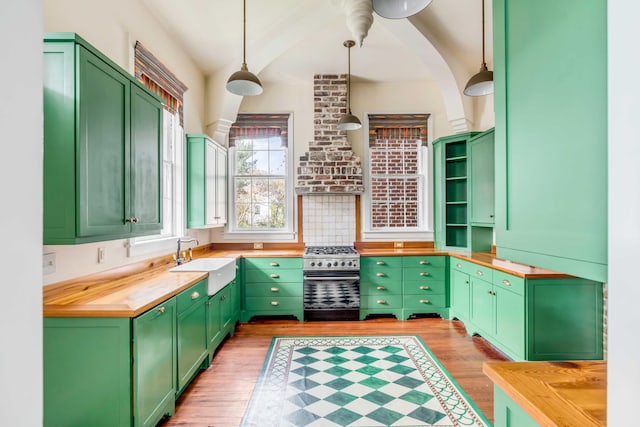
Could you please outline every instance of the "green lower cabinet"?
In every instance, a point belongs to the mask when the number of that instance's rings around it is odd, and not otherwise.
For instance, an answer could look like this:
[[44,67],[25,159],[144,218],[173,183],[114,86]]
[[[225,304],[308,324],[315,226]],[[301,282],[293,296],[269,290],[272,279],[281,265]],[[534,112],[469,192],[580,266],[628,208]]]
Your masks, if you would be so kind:
[[177,366],[178,374],[177,395],[181,394],[190,381],[201,368],[207,357],[207,312],[206,308],[207,296],[207,281],[205,280],[177,295],[178,316],[177,321]]
[[429,314],[436,314],[443,318],[449,318],[448,287],[448,256],[406,256],[402,258],[403,268],[403,320],[420,315]]
[[464,322],[468,322],[470,320],[471,306],[470,279],[469,275],[463,272],[451,269],[450,278],[451,299],[450,316],[452,318],[456,318]]
[[401,320],[403,314],[402,277],[402,257],[361,257],[360,280],[360,320],[366,319],[368,316],[387,315],[392,315]]
[[234,334],[235,325],[238,314],[234,307],[234,294],[238,288],[235,281],[232,281],[222,289],[212,296],[210,296],[207,304],[208,308],[207,315],[207,332],[208,350],[211,358],[226,336]]
[[477,332],[484,336],[491,336],[495,335],[495,299],[493,295],[493,284],[476,278],[470,278],[471,299],[472,303],[471,308],[471,322],[474,326]]
[[494,427],[540,427],[540,425],[536,422],[518,405],[497,386],[494,386]]

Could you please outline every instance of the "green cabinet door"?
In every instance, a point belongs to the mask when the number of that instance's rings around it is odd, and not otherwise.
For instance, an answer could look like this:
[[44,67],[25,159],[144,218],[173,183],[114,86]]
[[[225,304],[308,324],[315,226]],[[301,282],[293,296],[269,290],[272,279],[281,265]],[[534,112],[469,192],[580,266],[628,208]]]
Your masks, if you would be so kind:
[[502,0],[493,3],[494,14],[495,140],[496,176],[496,241],[498,257],[603,282],[607,282],[607,86],[603,82],[607,82],[607,0],[552,0],[509,2]]
[[491,129],[476,136],[470,140],[471,160],[470,175],[471,173],[471,202],[470,207],[471,211],[470,220],[472,226],[481,226],[492,227],[494,223],[494,213],[495,209],[494,202],[494,129]]
[[203,280],[195,285],[183,291],[176,296],[178,310],[177,323],[177,376],[178,380],[177,389],[180,394],[200,368],[207,355],[207,309],[206,304],[208,299],[207,292],[207,280]]
[[470,319],[471,300],[470,289],[470,279],[468,274],[453,269],[451,272],[451,311],[450,309],[451,316],[466,322]]
[[209,297],[207,304],[207,334],[208,350],[210,355],[214,355],[213,354],[222,341],[223,337],[222,328],[222,312],[220,299],[222,290],[214,295]]
[[131,217],[136,219],[132,229],[134,234],[150,234],[154,231],[159,232],[162,228],[162,214],[161,181],[162,161],[161,157],[162,131],[162,106],[160,102],[137,86],[132,84],[131,89],[131,194]]
[[173,415],[175,407],[176,379],[176,343],[177,333],[176,328],[177,308],[176,299],[172,298],[133,320],[133,384],[134,426],[155,426],[164,415]]
[[499,387],[494,385],[494,427],[540,427],[540,425],[536,422],[514,401],[502,391]]
[[510,354],[516,355],[518,359],[523,359],[525,355],[525,297],[495,286],[493,288],[495,303],[495,338],[503,346],[510,350]]
[[233,311],[232,290],[230,285],[228,285],[221,291],[222,295],[220,296],[221,304],[220,306],[221,310],[222,328],[224,332],[230,334],[233,327]]
[[495,301],[493,287],[491,283],[475,278],[471,278],[470,281],[472,302],[471,309],[471,321],[483,334],[487,334],[493,336],[495,325]]

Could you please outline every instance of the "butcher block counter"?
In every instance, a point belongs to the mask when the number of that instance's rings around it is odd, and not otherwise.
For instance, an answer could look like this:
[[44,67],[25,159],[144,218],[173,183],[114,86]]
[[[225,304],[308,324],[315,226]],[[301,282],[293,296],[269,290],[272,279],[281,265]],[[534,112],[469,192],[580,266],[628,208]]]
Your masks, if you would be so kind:
[[[532,421],[544,427],[550,426],[567,427],[593,427],[606,425],[606,380],[607,361],[570,361],[566,362],[485,362],[483,372],[493,381],[496,387],[494,402],[495,407],[494,414],[496,427],[504,427],[510,425],[515,427],[533,425],[528,423]],[[514,420],[518,416],[526,418]],[[510,423],[506,420],[508,412]]]

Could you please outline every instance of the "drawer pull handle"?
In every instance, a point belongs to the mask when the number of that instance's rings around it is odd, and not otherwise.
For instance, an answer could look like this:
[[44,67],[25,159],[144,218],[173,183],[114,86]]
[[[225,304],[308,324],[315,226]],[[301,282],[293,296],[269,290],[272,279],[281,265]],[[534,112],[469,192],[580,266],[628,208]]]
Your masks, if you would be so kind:
[[429,263],[430,262],[426,260],[422,260],[418,263],[421,265],[428,265]]
[[427,299],[421,299],[419,302],[422,304],[429,304],[429,300]]
[[384,290],[387,289],[383,286],[377,286],[376,289],[379,290]]
[[458,268],[462,268],[462,265],[459,263],[457,263],[456,266]]
[[478,270],[477,273],[478,276],[483,276],[484,274],[482,271]]
[[191,299],[194,300],[198,298],[199,298],[200,295],[199,292],[195,291],[191,294]]
[[277,287],[271,287],[270,290],[272,292],[279,292],[279,288]]
[[278,267],[279,265],[279,263],[275,262],[270,262],[270,266],[274,267]]
[[165,307],[163,306],[159,308],[158,309],[158,313],[163,314],[165,311]]
[[384,277],[385,275],[386,274],[382,272],[378,272],[377,274],[376,272],[376,276],[380,277]]
[[469,281],[467,280],[465,280],[465,284],[469,284]]
[[385,265],[385,261],[377,261],[376,264],[379,265]]
[[271,305],[274,306],[278,306],[279,304],[279,302],[277,301],[271,301]]
[[273,278],[277,278],[281,277],[277,274],[273,273],[269,275],[271,276],[269,277]]
[[420,272],[420,276],[429,276],[429,272]]
[[224,294],[222,297],[221,295],[220,301],[225,301],[226,300],[226,296]]
[[420,289],[423,290],[428,290],[430,289],[429,286],[425,285],[420,286]]
[[503,284],[507,286],[511,286],[511,282],[509,280],[505,279],[502,282]]
[[378,304],[386,304],[386,301],[382,299],[380,299],[375,302]]

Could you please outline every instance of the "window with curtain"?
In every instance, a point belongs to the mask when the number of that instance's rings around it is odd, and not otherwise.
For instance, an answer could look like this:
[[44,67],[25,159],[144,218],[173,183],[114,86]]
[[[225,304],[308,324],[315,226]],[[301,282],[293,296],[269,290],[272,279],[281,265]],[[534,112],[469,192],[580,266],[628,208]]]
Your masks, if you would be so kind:
[[395,233],[427,231],[430,226],[429,179],[429,152],[427,142],[428,114],[389,115],[371,114],[368,118],[369,139],[366,154],[368,165],[368,179],[366,196],[368,217],[365,222],[365,231],[387,233]]
[[293,230],[292,217],[293,213],[292,196],[291,160],[289,152],[289,114],[239,114],[236,122],[232,125],[229,136],[230,158],[230,182],[232,199],[230,220],[230,232],[289,232]]

